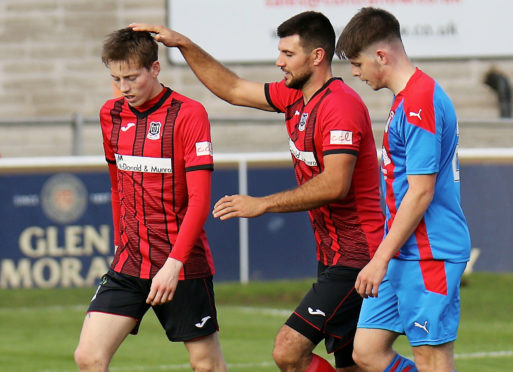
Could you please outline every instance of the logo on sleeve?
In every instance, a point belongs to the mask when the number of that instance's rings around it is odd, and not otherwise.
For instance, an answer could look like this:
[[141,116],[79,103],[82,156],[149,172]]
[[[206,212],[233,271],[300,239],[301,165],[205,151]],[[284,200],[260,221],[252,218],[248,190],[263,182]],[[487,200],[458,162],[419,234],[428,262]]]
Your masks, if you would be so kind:
[[147,136],[148,139],[152,140],[156,140],[160,139],[161,129],[161,123],[159,122],[151,122],[150,125]]
[[333,130],[331,131],[330,132],[330,144],[335,145],[342,145],[353,144],[353,138],[352,140],[353,135],[352,131],[340,130]]
[[198,142],[195,144],[196,148],[196,155],[199,156],[211,156],[213,155],[213,151],[211,142],[207,141],[203,141],[205,142]]

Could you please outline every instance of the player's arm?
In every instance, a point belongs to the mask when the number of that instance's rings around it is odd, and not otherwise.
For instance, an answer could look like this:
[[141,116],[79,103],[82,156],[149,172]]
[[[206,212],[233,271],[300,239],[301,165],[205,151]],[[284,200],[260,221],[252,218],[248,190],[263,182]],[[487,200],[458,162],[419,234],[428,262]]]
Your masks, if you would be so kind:
[[363,297],[376,297],[378,294],[378,288],[387,271],[389,261],[392,259],[415,231],[433,198],[436,180],[436,174],[430,174],[428,175],[408,175],[408,181],[409,187],[397,211],[396,215],[387,235],[378,248],[374,256],[367,266],[363,269],[358,276],[355,287],[359,294]]
[[331,154],[324,156],[324,170],[318,175],[296,188],[262,197],[253,197],[246,195],[235,195],[222,197],[215,205],[213,212],[214,217],[223,220],[235,217],[256,217],[268,212],[289,212],[302,211],[314,209],[335,201],[344,199],[350,189],[353,171],[357,157],[350,154]]
[[117,167],[115,163],[109,163],[108,164],[109,174],[111,182],[111,199],[113,222],[113,233],[114,245],[116,249],[119,245],[120,223],[120,201],[118,189],[117,171]]
[[188,193],[188,204],[186,214],[178,232],[178,236],[168,259],[152,280],[152,285],[146,302],[152,305],[162,304],[172,300],[178,281],[180,272],[192,249],[199,237],[209,213],[210,205],[211,183],[211,170],[195,170],[186,173],[186,178]]
[[241,78],[216,60],[200,47],[185,36],[175,31],[162,26],[152,25],[138,23],[134,23],[129,26],[136,31],[148,31],[155,34],[154,38],[168,47],[177,47],[195,74],[204,85],[216,95],[220,98],[234,105],[251,107],[269,111],[275,111],[268,103],[265,95],[264,84],[250,81]]

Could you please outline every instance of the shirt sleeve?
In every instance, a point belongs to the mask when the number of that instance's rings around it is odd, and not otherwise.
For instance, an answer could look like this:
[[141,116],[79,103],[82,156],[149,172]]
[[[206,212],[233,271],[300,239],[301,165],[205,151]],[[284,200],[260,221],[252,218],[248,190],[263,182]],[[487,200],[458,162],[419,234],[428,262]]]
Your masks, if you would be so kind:
[[106,161],[110,163],[115,163],[115,157],[114,152],[111,145],[110,139],[112,128],[113,127],[112,122],[110,118],[110,100],[100,109],[100,121],[103,140],[103,144]]
[[211,171],[207,170],[197,170],[199,171],[187,172],[186,177],[189,201],[184,219],[180,227],[177,238],[169,257],[173,258],[185,263],[194,245],[198,239],[202,231],[210,209],[211,181]]
[[276,111],[280,113],[284,113],[289,105],[298,99],[302,99],[302,94],[299,90],[288,88],[285,84],[285,79],[280,82],[266,83],[264,87],[265,91],[265,95],[268,103]]
[[113,227],[113,238],[115,246],[119,246],[120,234],[120,202],[118,189],[117,172],[117,167],[115,163],[109,163],[108,166],[111,183],[111,203],[112,207]]
[[417,101],[413,105],[408,102],[404,102],[404,111],[405,119],[403,122],[402,135],[405,146],[406,156],[406,173],[410,175],[423,174],[433,174],[439,172],[439,167],[441,155],[441,130],[438,130],[438,124],[442,119],[436,111],[433,101],[433,93],[421,96],[417,95]]
[[367,110],[364,105],[346,96],[345,100],[327,101],[326,107],[323,108],[323,114],[320,125],[323,155],[327,155],[335,153],[347,153],[357,156],[360,148],[363,135],[363,131],[370,127],[370,120]]
[[182,139],[184,148],[185,168],[187,172],[194,170],[199,170],[204,169],[213,170],[213,150],[212,146],[209,120],[205,109],[198,103],[196,103],[183,110],[182,122],[186,124],[182,126]]

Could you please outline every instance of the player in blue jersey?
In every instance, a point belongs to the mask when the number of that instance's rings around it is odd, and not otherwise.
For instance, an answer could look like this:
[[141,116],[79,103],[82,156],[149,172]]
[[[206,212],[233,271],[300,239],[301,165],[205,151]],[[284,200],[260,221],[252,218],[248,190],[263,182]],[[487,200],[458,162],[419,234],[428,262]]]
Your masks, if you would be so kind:
[[[459,172],[457,154],[458,131],[455,110],[450,100],[438,83],[413,65],[406,53],[401,39],[399,22],[392,14],[381,9],[369,7],[360,10],[347,24],[337,43],[337,54],[351,62],[353,75],[358,77],[373,89],[389,88],[395,96],[385,129],[382,150],[382,185],[386,200],[386,214],[385,237],[368,265],[359,273],[355,287],[364,300],[356,334],[353,357],[360,366],[369,371],[417,371],[445,372],[454,371],[453,345],[456,338],[460,312],[459,285],[470,251],[470,236],[460,204]],[[392,348],[394,341],[403,332],[407,337],[413,351],[415,363],[397,354]]]

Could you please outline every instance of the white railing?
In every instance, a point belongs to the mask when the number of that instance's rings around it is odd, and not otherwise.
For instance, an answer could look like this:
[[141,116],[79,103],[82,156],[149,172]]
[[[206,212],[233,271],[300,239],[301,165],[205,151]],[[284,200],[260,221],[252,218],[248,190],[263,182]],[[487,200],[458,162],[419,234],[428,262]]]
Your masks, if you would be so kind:
[[[83,155],[84,140],[84,130],[85,126],[90,125],[99,126],[99,121],[98,117],[88,117],[84,116],[79,113],[75,113],[69,117],[28,118],[12,119],[8,120],[0,119],[0,127],[11,128],[15,127],[21,131],[25,127],[71,127],[71,151],[70,155],[77,156]],[[243,126],[250,123],[258,123],[263,125],[272,124],[283,123],[283,118],[279,116],[270,117],[268,116],[249,116],[240,117],[210,117],[211,125],[235,124]],[[459,119],[460,128],[484,128],[488,126],[495,128],[513,128],[513,119],[505,118],[491,118],[481,119]],[[377,128],[384,127],[385,120],[381,118],[372,118],[373,127]]]

